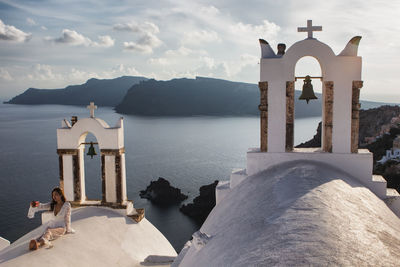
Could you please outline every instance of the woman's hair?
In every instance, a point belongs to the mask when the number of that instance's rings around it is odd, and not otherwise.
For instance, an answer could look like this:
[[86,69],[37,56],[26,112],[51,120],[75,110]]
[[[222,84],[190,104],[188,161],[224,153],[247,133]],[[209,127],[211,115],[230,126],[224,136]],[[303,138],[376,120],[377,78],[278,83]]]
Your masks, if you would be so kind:
[[53,192],[54,192],[58,193],[61,197],[61,199],[64,203],[66,200],[64,193],[62,189],[58,187],[56,187],[52,190],[51,197],[52,201],[50,205],[51,207],[51,211],[55,210],[54,209],[55,204],[56,206],[56,202],[53,198]]

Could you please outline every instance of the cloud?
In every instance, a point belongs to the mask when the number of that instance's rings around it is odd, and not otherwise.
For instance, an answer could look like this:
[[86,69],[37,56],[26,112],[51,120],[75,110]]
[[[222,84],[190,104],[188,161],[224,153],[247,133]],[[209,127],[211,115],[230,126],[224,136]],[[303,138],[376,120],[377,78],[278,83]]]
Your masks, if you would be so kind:
[[133,76],[143,76],[140,72],[136,70],[136,68],[123,65],[125,64],[120,64],[115,67],[107,74],[111,76],[112,77],[114,77],[122,75]]
[[8,81],[14,80],[13,79],[12,77],[6,69],[2,68],[0,68],[0,79]]
[[140,24],[135,22],[131,22],[129,23],[116,24],[113,26],[113,30],[130,32],[137,34],[139,38],[135,41],[123,42],[124,50],[135,51],[143,53],[148,54],[152,53],[154,48],[159,47],[163,42],[158,38],[156,34],[158,34],[159,30],[158,26],[153,23],[149,22],[145,22]]
[[264,19],[262,25],[245,24],[241,22],[235,24],[230,26],[229,30],[232,34],[236,35],[239,41],[245,42],[249,42],[254,43],[254,39],[262,38],[270,40],[275,38],[277,34],[280,30],[280,27],[274,23]]
[[250,65],[258,65],[259,59],[259,57],[253,55],[247,54],[242,54],[240,57],[241,62],[241,66],[244,67]]
[[110,47],[114,46],[115,40],[113,39],[109,36],[98,36],[99,42],[92,42],[92,46],[99,47]]
[[146,22],[139,24],[135,22],[131,22],[129,23],[125,23],[115,24],[113,27],[114,30],[121,31],[125,31],[137,33],[152,33],[154,34],[159,33],[159,29],[158,26],[153,23],[149,22]]
[[32,26],[36,25],[36,22],[31,18],[27,18],[26,20],[28,24],[28,25]]
[[109,36],[98,36],[99,40],[99,42],[92,41],[92,40],[73,30],[65,29],[62,32],[62,36],[58,38],[56,38],[46,37],[45,40],[48,41],[53,42],[57,44],[66,44],[74,46],[99,47],[110,47],[114,45],[114,40]]
[[217,32],[213,31],[200,30],[198,31],[185,32],[182,42],[185,45],[200,45],[203,43],[209,43],[220,42],[221,40],[219,37]]
[[202,6],[199,13],[205,14],[209,16],[215,16],[220,15],[220,13],[219,9],[214,6]]
[[36,65],[32,66],[30,72],[27,76],[28,79],[31,80],[40,80],[44,81],[45,80],[49,80],[62,79],[62,76],[58,74],[54,74],[53,72],[53,68],[49,65],[43,64],[34,64]]
[[150,58],[148,61],[149,64],[156,65],[162,65],[164,66],[172,64],[170,63],[172,62],[168,59],[164,57],[160,57],[162,58]]
[[146,33],[136,42],[125,42],[123,43],[125,51],[126,50],[136,51],[144,53],[149,54],[153,52],[153,48],[155,48],[161,45],[163,43],[162,42],[158,37],[151,33]]
[[31,39],[32,35],[31,33],[26,33],[10,25],[5,25],[1,19],[0,20],[0,40],[6,41],[19,42],[19,43],[28,41]]

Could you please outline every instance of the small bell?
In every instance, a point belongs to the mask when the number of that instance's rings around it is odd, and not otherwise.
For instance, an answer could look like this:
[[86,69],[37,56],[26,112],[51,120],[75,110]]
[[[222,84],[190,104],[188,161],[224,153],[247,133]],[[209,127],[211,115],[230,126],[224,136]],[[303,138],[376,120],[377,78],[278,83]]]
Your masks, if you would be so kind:
[[312,99],[318,99],[315,95],[313,89],[313,87],[311,83],[311,79],[309,75],[307,75],[304,80],[304,82],[301,97],[300,95],[299,100],[306,100],[308,105],[309,100]]
[[90,142],[90,146],[87,153],[88,156],[91,156],[91,160],[95,154],[96,156],[97,154],[93,145],[93,142]]

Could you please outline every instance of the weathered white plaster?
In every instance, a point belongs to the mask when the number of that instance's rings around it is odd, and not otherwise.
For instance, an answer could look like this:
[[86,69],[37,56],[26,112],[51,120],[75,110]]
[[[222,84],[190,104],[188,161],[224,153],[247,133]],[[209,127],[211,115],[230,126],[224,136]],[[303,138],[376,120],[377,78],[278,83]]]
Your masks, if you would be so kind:
[[83,145],[81,145],[79,149],[79,162],[80,166],[79,170],[80,174],[80,186],[81,184],[80,197],[81,201],[85,201],[86,199],[85,181],[84,156],[85,150],[85,146]]
[[118,128],[112,128],[104,121],[98,118],[84,118],[79,120],[70,128],[61,128],[57,129],[57,137],[58,149],[77,148],[80,144],[84,142],[86,135],[90,132],[95,136],[100,148],[105,149],[118,149],[123,148],[124,144],[123,135],[123,128],[122,118],[119,120],[118,125],[122,125],[122,127]]
[[232,188],[236,186],[236,185],[240,183],[246,178],[247,178],[247,174],[245,169],[236,169],[231,173],[230,180],[230,188]]
[[105,158],[105,169],[106,193],[106,201],[109,202],[116,202],[117,200],[116,189],[116,185],[115,164],[115,156],[110,156],[106,155]]
[[219,181],[218,185],[216,187],[216,206],[230,191],[230,182],[228,181]]
[[73,166],[72,155],[62,155],[63,165],[63,169],[64,189],[64,193],[67,200],[68,201],[73,201],[74,199],[74,191],[73,172]]
[[185,267],[208,266],[360,266],[368,264],[374,266],[397,266],[400,259],[400,247],[396,244],[400,243],[400,220],[379,198],[350,175],[340,170],[340,166],[334,167],[313,161],[304,160],[286,162],[259,173],[245,180],[234,188],[217,204],[201,227],[199,231],[210,237],[208,242],[202,242],[203,246],[199,250],[195,243],[195,238],[187,243],[186,248],[176,259],[173,266]]
[[10,244],[10,242],[8,240],[1,237],[0,238],[0,251],[9,246]]
[[309,149],[296,149],[292,152],[274,153],[267,153],[259,152],[259,149],[252,149],[247,154],[247,166],[246,170],[248,176],[252,176],[273,166],[284,162],[288,162],[296,160],[306,160],[323,163],[332,166],[339,168],[351,176],[355,178],[379,197],[384,199],[386,196],[386,183],[379,183],[372,181],[372,170],[373,162],[372,153],[365,149],[360,149],[358,153],[345,153],[341,154],[337,153],[329,153],[323,152],[318,149]]
[[61,267],[74,266],[122,266],[161,266],[151,261],[151,256],[158,258],[169,256],[171,261],[177,254],[166,238],[145,218],[139,223],[134,222],[131,218],[122,215],[114,209],[99,207],[85,207],[72,210],[71,221],[76,234],[68,234],[52,242],[54,247],[50,249],[41,249],[31,252],[28,251],[29,240],[39,237],[45,230],[47,226],[44,224],[25,235],[0,252],[0,264],[2,267],[11,266],[27,266],[36,267],[57,266]]

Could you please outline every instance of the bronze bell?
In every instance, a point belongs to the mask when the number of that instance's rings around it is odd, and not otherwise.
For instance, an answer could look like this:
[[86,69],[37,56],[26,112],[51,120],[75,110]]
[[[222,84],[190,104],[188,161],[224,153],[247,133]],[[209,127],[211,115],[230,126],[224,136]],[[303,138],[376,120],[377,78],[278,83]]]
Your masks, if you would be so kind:
[[301,97],[300,95],[299,100],[306,100],[308,105],[309,100],[312,99],[318,99],[315,95],[313,89],[313,87],[311,83],[311,79],[309,75],[307,75],[304,80],[304,82]]
[[87,154],[89,157],[90,155],[92,160],[93,156],[97,155],[97,154],[93,145],[93,142],[90,142],[90,146],[87,153]]

